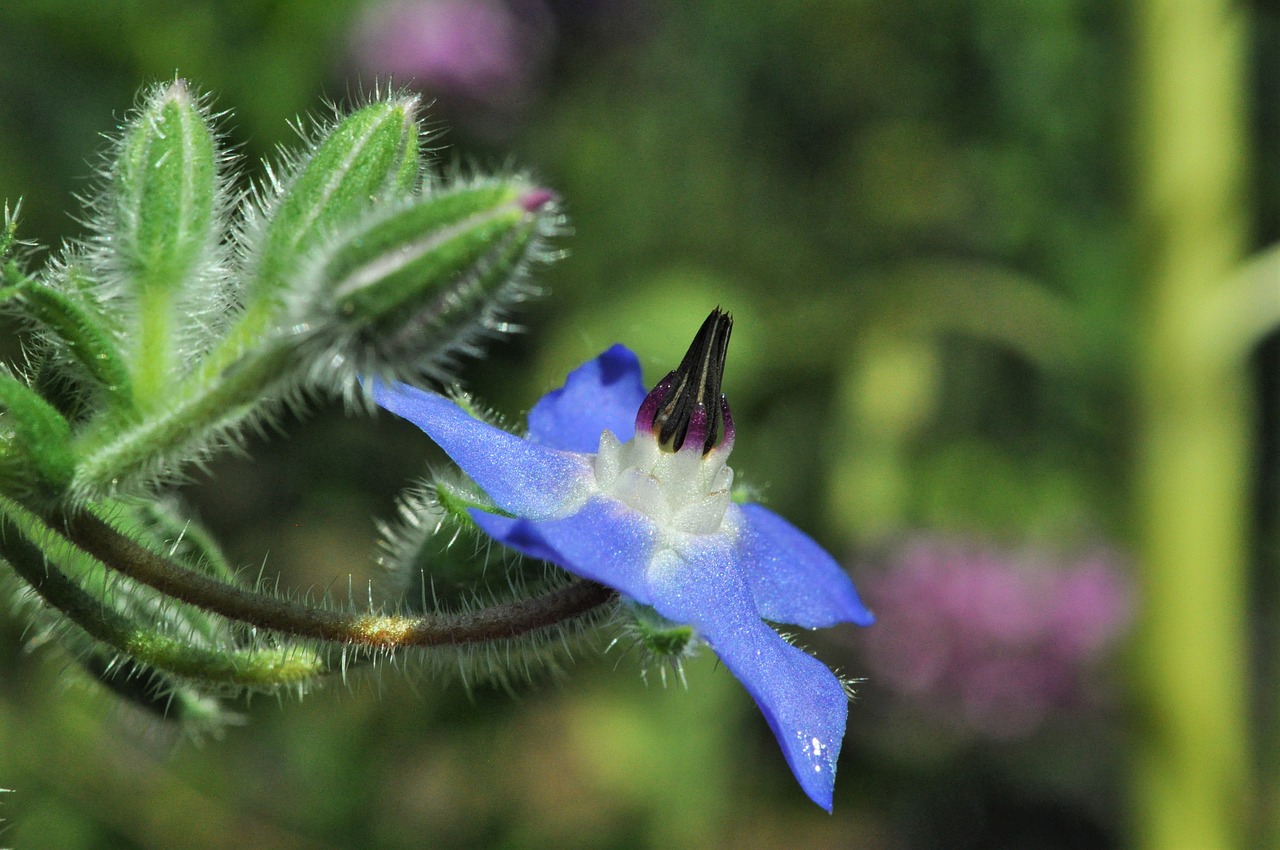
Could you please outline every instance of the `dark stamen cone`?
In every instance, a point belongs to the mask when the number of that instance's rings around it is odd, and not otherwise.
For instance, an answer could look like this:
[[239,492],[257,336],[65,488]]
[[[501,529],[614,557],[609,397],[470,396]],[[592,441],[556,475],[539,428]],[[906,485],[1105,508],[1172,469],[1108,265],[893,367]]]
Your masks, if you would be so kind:
[[720,390],[732,325],[732,316],[716,307],[703,323],[677,369],[668,374],[648,395],[637,414],[636,430],[646,429],[655,435],[661,447],[672,452],[678,451],[687,443],[700,446],[704,455],[732,436],[732,421],[728,414],[728,405]]

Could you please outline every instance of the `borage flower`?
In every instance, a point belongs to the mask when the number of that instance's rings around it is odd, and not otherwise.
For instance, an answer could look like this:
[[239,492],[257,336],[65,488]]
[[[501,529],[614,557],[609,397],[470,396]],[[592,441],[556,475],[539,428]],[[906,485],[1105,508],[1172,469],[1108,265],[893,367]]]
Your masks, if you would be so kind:
[[867,626],[874,621],[842,568],[808,536],[760,504],[738,504],[731,498],[732,471],[726,464],[734,439],[734,424],[720,388],[732,320],[718,309],[707,318],[681,364],[646,395],[637,356],[619,344],[570,373],[564,386],[543,397],[528,414],[528,436],[523,439],[473,417],[450,399],[404,385],[373,387],[376,403],[422,428],[492,500],[496,511],[470,510],[476,525],[502,544],[614,589],[673,624],[689,625],[750,692],[770,725],[803,789],[819,806],[831,811],[836,764],[845,728],[848,701],[843,685],[824,664],[787,642],[765,620],[816,629],[845,621]]

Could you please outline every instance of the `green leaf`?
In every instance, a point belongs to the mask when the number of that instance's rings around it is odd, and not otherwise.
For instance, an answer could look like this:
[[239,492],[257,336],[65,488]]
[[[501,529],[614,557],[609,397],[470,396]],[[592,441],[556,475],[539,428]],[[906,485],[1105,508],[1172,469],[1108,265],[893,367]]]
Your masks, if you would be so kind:
[[154,551],[164,554],[204,574],[230,584],[240,584],[240,578],[211,532],[182,508],[176,499],[171,497],[156,501],[144,501],[136,505],[120,506],[131,510],[136,516],[138,527],[134,532],[142,542]]
[[104,327],[100,318],[81,301],[65,293],[32,280],[25,281],[0,293],[0,303],[17,305],[23,315],[47,331],[56,341],[57,349],[72,359],[92,383],[101,390],[110,408],[118,412],[128,411],[133,407],[131,383],[127,366],[112,334]]
[[4,482],[7,492],[25,492],[41,497],[51,497],[62,493],[70,482],[75,466],[75,456],[71,449],[71,429],[67,421],[47,402],[23,382],[9,373],[0,373],[0,409],[4,409],[0,422],[11,428],[10,439],[0,445],[4,451],[0,455],[4,462],[0,470],[9,480]]

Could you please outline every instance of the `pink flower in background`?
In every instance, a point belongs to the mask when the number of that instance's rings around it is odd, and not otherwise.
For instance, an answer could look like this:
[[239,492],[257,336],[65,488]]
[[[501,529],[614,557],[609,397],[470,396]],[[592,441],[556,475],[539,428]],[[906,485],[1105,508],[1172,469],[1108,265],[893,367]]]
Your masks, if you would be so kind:
[[388,77],[474,110],[506,112],[516,110],[522,100],[536,87],[554,40],[554,21],[542,0],[521,0],[517,3],[500,0],[397,0],[381,5],[370,6],[354,40],[354,54],[360,67],[383,78]]
[[868,572],[860,582],[869,605],[878,614],[880,625],[861,636],[872,689],[886,689],[980,734],[1012,739],[1032,733],[1055,711],[1090,703],[1090,675],[1131,623],[1134,605],[1132,585],[1113,553],[1101,551],[1064,562],[1041,555],[995,551],[969,544],[923,537],[899,549],[883,569]]

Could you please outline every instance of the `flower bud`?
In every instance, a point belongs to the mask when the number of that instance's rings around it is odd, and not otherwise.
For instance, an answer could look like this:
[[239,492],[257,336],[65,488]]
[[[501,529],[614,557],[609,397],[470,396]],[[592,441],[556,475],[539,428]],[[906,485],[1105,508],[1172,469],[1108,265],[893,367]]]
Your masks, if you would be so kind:
[[335,328],[343,339],[353,339],[371,361],[360,365],[363,370],[379,370],[441,358],[450,347],[467,344],[469,332],[492,323],[500,306],[520,294],[519,284],[530,261],[542,253],[544,239],[557,218],[552,193],[517,178],[459,185],[422,194],[386,212],[379,212],[337,240],[320,265],[312,302],[299,310],[309,326]]
[[218,180],[216,149],[212,132],[197,101],[181,79],[153,91],[123,134],[113,172],[115,192],[113,246],[125,275],[146,299],[148,290],[160,289],[171,293],[189,279],[215,235]]
[[264,213],[270,220],[262,237],[253,299],[274,302],[277,292],[295,278],[299,262],[328,237],[334,228],[351,221],[373,205],[406,196],[416,187],[419,173],[419,126],[415,117],[420,102],[416,96],[403,96],[369,104],[339,122],[285,180],[279,196],[268,201]]
[[181,79],[155,89],[123,132],[111,167],[112,207],[99,223],[101,284],[120,289],[131,308],[120,346],[131,376],[132,394],[139,408],[160,405],[172,388],[172,380],[191,353],[207,346],[212,315],[225,308],[225,301],[210,280],[209,269],[218,265],[220,214],[225,203],[215,137],[200,103]]

